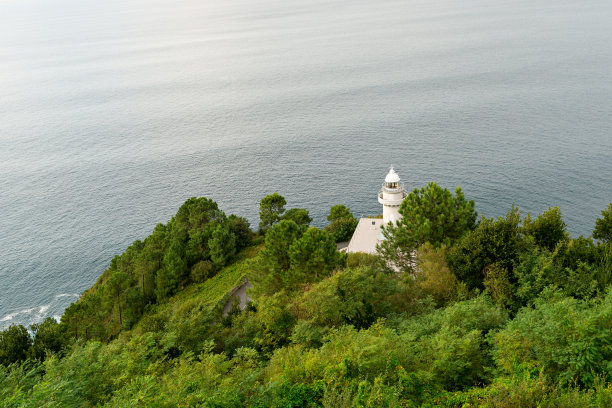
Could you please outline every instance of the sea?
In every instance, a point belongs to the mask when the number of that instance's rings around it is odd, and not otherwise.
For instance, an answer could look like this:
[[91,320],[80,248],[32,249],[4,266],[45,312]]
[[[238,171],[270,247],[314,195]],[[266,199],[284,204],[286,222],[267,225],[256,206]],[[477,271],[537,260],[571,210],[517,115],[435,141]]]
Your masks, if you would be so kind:
[[171,218],[186,199],[201,195],[215,200],[224,211],[246,217],[256,229],[259,199],[275,191],[287,198],[287,208],[308,208],[316,226],[324,226],[330,206],[345,203],[357,217],[382,213],[376,195],[391,164],[409,190],[433,181],[452,190],[460,186],[468,199],[475,200],[477,213],[489,217],[503,216],[514,204],[534,216],[557,204],[572,236],[590,235],[599,213],[612,201],[612,1],[606,0],[107,0],[0,0],[0,328],[13,324],[29,325],[61,314],[107,268],[112,257]]

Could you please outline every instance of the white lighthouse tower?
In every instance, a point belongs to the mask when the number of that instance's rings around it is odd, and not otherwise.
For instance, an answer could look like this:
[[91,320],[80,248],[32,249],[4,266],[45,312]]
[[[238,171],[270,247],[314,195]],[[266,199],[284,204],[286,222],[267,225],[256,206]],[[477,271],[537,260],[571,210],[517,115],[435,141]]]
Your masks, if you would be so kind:
[[394,223],[401,219],[399,211],[400,206],[403,200],[407,195],[403,187],[400,182],[400,178],[393,168],[391,167],[382,185],[382,188],[378,195],[378,202],[383,205],[383,221],[385,225],[390,222]]
[[400,182],[400,178],[392,166],[386,177],[378,196],[379,203],[383,205],[383,219],[379,218],[361,217],[351,239],[346,248],[346,252],[351,253],[361,252],[375,254],[377,253],[377,247],[384,239],[380,228],[390,222],[394,223],[402,219],[399,210],[403,199],[408,196]]

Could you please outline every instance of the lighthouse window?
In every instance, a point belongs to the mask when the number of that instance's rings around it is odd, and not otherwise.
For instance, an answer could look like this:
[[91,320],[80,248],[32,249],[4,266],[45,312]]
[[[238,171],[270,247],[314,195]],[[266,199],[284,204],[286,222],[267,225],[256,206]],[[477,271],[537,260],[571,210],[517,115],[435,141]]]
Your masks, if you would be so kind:
[[387,187],[393,189],[398,188],[398,184],[397,182],[393,182],[391,183],[387,183]]

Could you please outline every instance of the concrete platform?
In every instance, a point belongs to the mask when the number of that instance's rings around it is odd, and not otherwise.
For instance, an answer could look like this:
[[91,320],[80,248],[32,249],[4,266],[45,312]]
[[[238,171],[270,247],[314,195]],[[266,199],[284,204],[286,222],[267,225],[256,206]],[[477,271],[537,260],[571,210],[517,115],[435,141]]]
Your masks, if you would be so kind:
[[383,219],[377,218],[361,218],[351,239],[347,248],[346,252],[350,253],[361,252],[365,253],[376,254],[376,245],[382,241],[381,228],[384,223]]

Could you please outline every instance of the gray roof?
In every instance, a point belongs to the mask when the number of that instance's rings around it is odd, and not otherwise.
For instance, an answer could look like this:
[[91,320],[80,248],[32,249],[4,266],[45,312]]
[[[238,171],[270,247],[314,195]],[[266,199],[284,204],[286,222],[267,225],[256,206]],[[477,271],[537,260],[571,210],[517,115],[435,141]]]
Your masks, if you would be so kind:
[[349,243],[347,250],[348,253],[360,252],[376,254],[376,244],[382,241],[381,231],[381,227],[384,223],[383,219],[377,218],[361,218]]

